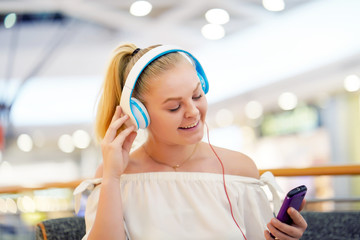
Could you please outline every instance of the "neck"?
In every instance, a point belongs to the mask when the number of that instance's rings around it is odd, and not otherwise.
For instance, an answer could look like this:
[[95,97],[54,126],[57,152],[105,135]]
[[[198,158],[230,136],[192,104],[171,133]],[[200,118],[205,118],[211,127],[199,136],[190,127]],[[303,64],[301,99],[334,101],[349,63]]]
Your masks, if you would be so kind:
[[196,150],[198,143],[190,145],[175,145],[159,144],[155,144],[151,141],[147,141],[143,146],[145,152],[151,160],[157,163],[173,168],[175,171],[191,160]]

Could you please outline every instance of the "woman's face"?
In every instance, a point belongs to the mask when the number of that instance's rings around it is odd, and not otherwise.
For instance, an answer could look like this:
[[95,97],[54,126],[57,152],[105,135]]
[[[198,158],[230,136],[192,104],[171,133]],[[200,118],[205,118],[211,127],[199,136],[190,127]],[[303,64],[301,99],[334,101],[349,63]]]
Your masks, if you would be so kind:
[[184,59],[173,68],[161,74],[151,81],[149,93],[145,95],[146,107],[150,117],[150,124],[148,128],[150,136],[156,140],[168,144],[194,144],[201,140],[203,136],[203,131],[207,109],[207,101],[195,69],[190,62]]

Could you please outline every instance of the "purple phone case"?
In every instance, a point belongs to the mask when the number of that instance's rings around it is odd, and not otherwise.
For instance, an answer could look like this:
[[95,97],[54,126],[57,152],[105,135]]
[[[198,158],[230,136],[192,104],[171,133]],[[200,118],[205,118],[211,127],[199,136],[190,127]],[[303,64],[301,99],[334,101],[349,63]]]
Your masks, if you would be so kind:
[[288,215],[287,210],[289,207],[293,207],[297,210],[300,210],[299,209],[307,191],[307,189],[305,185],[301,185],[301,186],[295,188],[290,191],[289,192],[285,198],[280,210],[277,216],[277,219],[284,223],[291,224],[292,220],[290,216]]

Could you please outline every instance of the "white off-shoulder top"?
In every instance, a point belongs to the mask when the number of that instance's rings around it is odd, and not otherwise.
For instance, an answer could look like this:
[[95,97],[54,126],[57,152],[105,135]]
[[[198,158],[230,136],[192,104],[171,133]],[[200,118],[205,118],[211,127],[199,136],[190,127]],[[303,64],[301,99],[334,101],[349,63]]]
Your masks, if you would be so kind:
[[[244,239],[241,232],[233,221],[228,201],[224,189],[222,174],[191,172],[151,172],[147,173],[126,174],[122,175],[119,185],[121,189],[126,235],[129,240],[207,240]],[[272,174],[268,172],[262,175],[260,179],[230,175],[225,175],[227,191],[232,205],[234,217],[248,240],[264,239],[264,232],[266,225],[279,209],[280,199],[277,191],[279,189]],[[82,239],[86,239],[94,223],[101,185],[101,179],[84,180],[74,191],[76,203],[74,208],[79,209],[81,193],[87,189],[92,191],[87,200],[85,215],[86,225],[86,234]],[[262,187],[268,186],[273,195],[274,211],[270,206],[269,198]]]

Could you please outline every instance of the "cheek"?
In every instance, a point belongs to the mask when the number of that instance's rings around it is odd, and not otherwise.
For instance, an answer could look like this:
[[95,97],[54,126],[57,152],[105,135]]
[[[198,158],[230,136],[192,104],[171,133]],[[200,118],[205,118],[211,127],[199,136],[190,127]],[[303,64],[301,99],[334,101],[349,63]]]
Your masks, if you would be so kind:
[[199,109],[201,113],[202,117],[202,118],[206,118],[205,117],[207,113],[208,108],[208,104],[206,98],[204,98],[203,102],[200,104]]
[[152,128],[158,132],[162,132],[166,131],[171,128],[177,127],[179,123],[178,123],[176,115],[177,114],[165,113],[166,112],[159,114],[154,114],[150,115],[150,117]]

